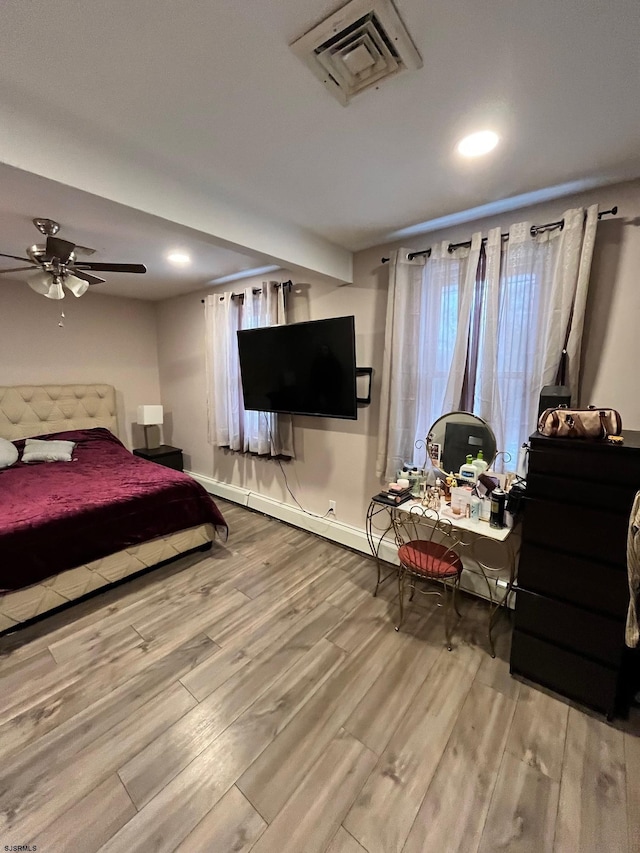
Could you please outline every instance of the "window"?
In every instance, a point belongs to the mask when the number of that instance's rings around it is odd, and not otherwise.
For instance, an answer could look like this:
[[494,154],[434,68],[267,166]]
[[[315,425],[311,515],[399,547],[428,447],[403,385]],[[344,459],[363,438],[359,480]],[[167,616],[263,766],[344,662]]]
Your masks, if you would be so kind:
[[432,246],[429,259],[408,258],[409,250],[398,250],[391,258],[376,472],[390,479],[407,459],[422,465],[425,450],[415,451],[415,441],[423,441],[432,423],[442,414],[459,408],[470,410],[486,420],[495,431],[498,448],[511,456],[506,469],[515,469],[519,447],[536,427],[540,390],[556,381],[563,348],[568,351],[568,379],[574,397],[578,393],[581,343],[589,275],[598,218],[597,205],[564,211],[561,227],[533,228],[529,221],[511,224],[508,241],[503,240],[500,228],[492,229],[485,238],[477,231],[468,243],[451,246],[447,241]]

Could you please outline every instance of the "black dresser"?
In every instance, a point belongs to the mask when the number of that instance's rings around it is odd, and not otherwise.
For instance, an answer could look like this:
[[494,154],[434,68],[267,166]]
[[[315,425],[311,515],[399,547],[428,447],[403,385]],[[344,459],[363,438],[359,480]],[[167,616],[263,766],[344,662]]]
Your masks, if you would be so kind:
[[624,648],[625,622],[629,598],[626,563],[626,546],[629,515],[635,494],[640,488],[640,432],[625,432],[623,447],[605,443],[531,436],[522,547],[518,574],[515,621],[511,653],[511,671],[611,717],[618,711],[623,712],[636,678],[637,655]]

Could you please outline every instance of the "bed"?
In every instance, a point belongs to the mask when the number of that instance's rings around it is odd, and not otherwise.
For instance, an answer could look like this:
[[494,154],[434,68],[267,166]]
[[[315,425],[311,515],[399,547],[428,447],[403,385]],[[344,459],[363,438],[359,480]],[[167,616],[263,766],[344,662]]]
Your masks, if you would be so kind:
[[218,534],[226,535],[226,522],[205,490],[190,477],[131,454],[117,438],[115,390],[110,385],[0,386],[0,436],[13,442],[22,451],[25,439],[36,436],[74,441],[73,462],[18,463],[0,471],[0,633],[5,633],[50,611],[122,579],[196,549],[207,549]]

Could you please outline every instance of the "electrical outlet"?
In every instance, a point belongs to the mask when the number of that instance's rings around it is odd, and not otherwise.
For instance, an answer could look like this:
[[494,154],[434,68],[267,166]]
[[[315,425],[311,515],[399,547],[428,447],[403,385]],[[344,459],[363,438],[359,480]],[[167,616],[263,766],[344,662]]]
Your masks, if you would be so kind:
[[336,501],[334,500],[330,500],[329,503],[329,508],[328,512],[330,513],[334,513],[335,515],[336,509]]

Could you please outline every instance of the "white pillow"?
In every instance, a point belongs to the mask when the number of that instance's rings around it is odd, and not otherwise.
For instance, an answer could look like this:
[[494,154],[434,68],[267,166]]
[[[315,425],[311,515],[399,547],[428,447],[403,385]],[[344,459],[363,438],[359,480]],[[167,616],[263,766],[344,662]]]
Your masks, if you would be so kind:
[[15,445],[6,439],[0,437],[0,469],[8,468],[18,460],[18,451]]
[[25,445],[22,457],[22,461],[26,463],[39,462],[71,461],[71,456],[76,443],[67,441],[27,439]]

